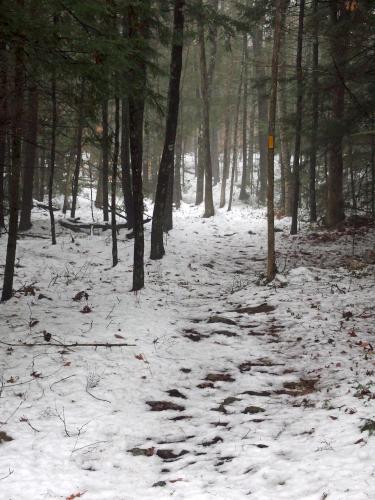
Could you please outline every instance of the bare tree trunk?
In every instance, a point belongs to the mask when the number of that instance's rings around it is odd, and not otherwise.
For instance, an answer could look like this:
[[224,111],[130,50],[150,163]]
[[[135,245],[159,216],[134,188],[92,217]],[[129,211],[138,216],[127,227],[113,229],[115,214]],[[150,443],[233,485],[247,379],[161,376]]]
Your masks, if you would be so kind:
[[110,144],[109,137],[108,110],[108,100],[105,100],[102,105],[102,126],[103,130],[102,135],[102,192],[103,201],[102,199],[103,213],[103,220],[108,222],[109,218],[108,201],[108,187],[109,165]]
[[28,110],[26,122],[24,153],[24,173],[23,178],[22,201],[19,228],[21,230],[26,230],[31,228],[31,212],[33,204],[33,196],[34,174],[37,150],[38,122],[38,91],[34,81],[28,91]]
[[[51,88],[52,111],[51,138],[50,163],[49,168],[48,198],[48,202],[50,219],[51,231],[51,235],[52,245],[56,245],[55,223],[53,207],[53,187],[55,170],[56,150],[57,118],[58,120],[57,107],[56,84],[56,71],[54,67],[52,71]],[[58,18],[54,17],[54,23],[56,24]]]
[[84,112],[83,108],[84,102],[84,80],[82,77],[81,81],[78,107],[77,126],[76,160],[75,163],[75,168],[73,177],[72,192],[72,197],[71,218],[75,218],[76,207],[77,201],[79,182],[80,169],[82,158],[82,141],[84,122]]
[[[146,74],[146,65],[143,59],[136,59],[136,70],[139,81],[137,92],[129,96],[130,151],[131,153],[132,177],[134,212],[134,254],[133,277],[133,286],[132,290],[136,292],[144,287],[144,257],[143,194],[142,169],[143,165],[143,131],[145,100]],[[136,42],[140,40],[144,43],[147,38],[148,33],[148,21],[147,17],[150,7],[150,0],[148,0],[143,3],[143,10],[140,14],[134,6],[128,6],[128,17],[129,37],[131,41]]]
[[120,143],[119,141],[120,127],[120,102],[117,95],[115,98],[115,119],[114,142],[112,169],[111,196],[111,219],[112,241],[112,263],[114,268],[118,263],[118,254],[117,235],[116,212],[116,189],[118,173],[118,163]]
[[276,0],[274,38],[272,60],[271,89],[269,113],[268,144],[268,161],[267,176],[268,180],[267,187],[267,255],[267,280],[272,282],[276,273],[275,244],[274,215],[274,159],[275,137],[276,112],[277,108],[277,91],[278,79],[279,59],[282,25],[282,13],[286,7],[285,0]]
[[247,137],[248,105],[248,37],[246,33],[244,36],[244,63],[243,104],[243,128],[242,133],[243,163],[241,184],[241,188],[239,196],[239,200],[246,201],[248,198],[248,194],[246,188],[248,180],[247,161]]
[[334,80],[332,86],[332,131],[329,138],[328,153],[327,214],[327,223],[329,227],[333,227],[344,220],[343,175],[343,152],[342,143],[344,134],[342,123],[344,117],[345,97],[345,87],[342,82],[345,78],[346,60],[348,48],[349,31],[348,20],[350,17],[350,12],[346,9],[344,0],[330,0],[329,5],[331,9],[331,22],[330,53],[334,67]]
[[253,96],[252,102],[252,106],[250,112],[249,136],[248,157],[249,182],[250,188],[250,195],[252,196],[254,192],[254,151],[255,129],[255,99]]
[[[204,26],[204,21],[201,17],[198,22],[198,35],[200,51],[200,67],[201,87],[202,109],[203,118],[202,125],[203,152],[204,156],[205,188],[205,194],[204,199],[205,205],[205,209],[203,217],[207,218],[212,217],[215,213],[213,201],[212,184],[212,168],[211,157],[210,134],[210,107],[209,84],[209,76],[207,67],[205,41]],[[203,2],[201,0],[200,5],[203,9]]]
[[4,227],[4,176],[5,172],[7,135],[8,123],[7,88],[8,56],[5,41],[0,41],[0,237],[1,235],[1,228]]
[[301,141],[302,123],[303,101],[303,84],[302,61],[303,38],[304,18],[305,0],[300,0],[300,2],[298,36],[297,51],[296,68],[297,78],[297,94],[296,115],[295,138],[295,145],[293,163],[293,174],[294,180],[292,217],[291,232],[292,235],[297,234],[298,222],[298,212],[300,189],[300,155]]
[[130,152],[129,137],[130,133],[129,126],[129,107],[128,99],[124,98],[122,101],[122,117],[121,140],[121,155],[122,189],[123,193],[125,210],[127,218],[128,229],[133,228],[134,214],[132,187],[130,157]]
[[[227,180],[229,176],[230,164],[230,150],[229,146],[230,130],[230,116],[228,111],[225,116],[224,131],[224,139],[223,162],[223,168],[221,188],[220,204],[220,208],[224,208],[226,201],[226,188]],[[229,110],[229,106],[228,104],[227,110]]]
[[[18,225],[19,191],[19,185],[21,166],[21,150],[23,115],[23,98],[24,76],[24,49],[20,41],[17,41],[14,50],[15,55],[14,72],[14,105],[12,111],[12,162],[10,174],[10,193],[9,206],[10,210],[9,217],[8,236],[2,295],[1,301],[7,301],[12,297],[13,291],[14,268],[16,253]],[[23,7],[23,2],[18,0],[18,5]],[[17,38],[21,41],[21,36]]]
[[258,178],[259,186],[258,199],[259,203],[263,205],[266,203],[267,183],[267,134],[268,112],[268,99],[266,87],[266,78],[264,62],[263,35],[262,28],[257,27],[253,36],[253,42],[254,54],[256,61],[255,66],[256,76],[256,84],[258,103],[258,128],[259,150],[259,173]]
[[293,182],[290,161],[291,157],[289,139],[287,131],[288,112],[287,105],[287,94],[288,96],[286,69],[286,56],[285,33],[283,29],[281,36],[280,59],[280,66],[279,71],[280,75],[279,82],[279,98],[278,103],[280,122],[280,145],[283,176],[283,184],[282,188],[283,196],[283,203],[282,208],[286,216],[292,216],[293,187]]
[[[228,211],[231,211],[233,199],[233,195],[235,178],[235,173],[237,169],[238,151],[238,132],[239,114],[241,99],[241,94],[243,82],[243,74],[244,66],[242,63],[241,68],[239,85],[237,101],[236,105],[235,116],[233,140],[233,151],[232,168],[230,190],[228,206]],[[242,62],[243,64],[243,57]]]
[[196,196],[195,205],[199,205],[203,202],[204,196],[204,178],[205,170],[204,165],[203,136],[202,127],[201,125],[198,131],[197,148],[197,153],[196,157],[197,161],[196,168],[197,173]]
[[319,21],[317,17],[318,15],[318,0],[313,0],[314,27],[313,40],[313,56],[312,79],[312,120],[311,143],[309,179],[309,195],[310,221],[315,223],[317,219],[316,200],[316,175],[317,153],[317,149],[318,145],[317,141],[317,137],[319,118],[319,77],[318,73],[319,67]]
[[167,200],[168,195],[171,196],[173,192],[174,154],[178,121],[180,92],[180,83],[182,67],[183,43],[184,17],[184,12],[185,0],[175,0],[174,7],[173,36],[170,70],[170,77],[168,93],[168,106],[166,124],[165,141],[159,169],[158,180],[154,207],[151,238],[151,259],[161,259],[165,253],[163,241],[163,231],[165,224],[164,220]]

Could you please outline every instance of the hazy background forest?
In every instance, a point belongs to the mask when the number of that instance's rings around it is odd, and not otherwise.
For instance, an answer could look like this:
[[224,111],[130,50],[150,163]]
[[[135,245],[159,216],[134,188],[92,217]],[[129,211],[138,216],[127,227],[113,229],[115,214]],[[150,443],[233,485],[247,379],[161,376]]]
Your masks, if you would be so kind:
[[[0,459],[0,497],[6,499],[46,498],[135,499],[141,498],[232,499],[370,499],[375,497],[374,481],[373,346],[375,175],[375,3],[369,0],[0,0],[0,277],[2,284],[0,311],[0,449],[10,451]],[[39,484],[38,466],[49,471]]]

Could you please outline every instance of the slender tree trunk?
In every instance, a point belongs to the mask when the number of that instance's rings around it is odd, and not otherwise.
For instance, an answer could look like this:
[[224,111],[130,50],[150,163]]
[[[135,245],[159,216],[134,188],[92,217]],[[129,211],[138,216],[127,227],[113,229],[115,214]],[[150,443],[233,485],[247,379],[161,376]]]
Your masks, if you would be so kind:
[[102,192],[103,199],[102,201],[103,211],[103,220],[107,223],[109,219],[108,200],[108,187],[109,165],[110,144],[109,137],[108,109],[108,100],[105,100],[102,105],[102,126],[103,130],[102,135]]
[[71,214],[71,218],[75,218],[76,209],[78,192],[80,170],[82,158],[82,141],[84,122],[84,79],[82,78],[80,87],[80,91],[78,107],[77,126],[76,158],[73,178],[72,191],[72,199]]
[[309,179],[309,194],[310,222],[316,222],[317,218],[316,201],[316,175],[317,153],[318,142],[317,138],[319,119],[319,77],[318,73],[319,67],[319,30],[318,9],[318,0],[313,0],[314,27],[313,40],[313,56],[312,79],[312,120],[311,145]]
[[[15,262],[17,241],[18,223],[19,195],[19,185],[21,166],[21,150],[23,115],[23,98],[24,76],[24,49],[20,41],[15,44],[14,54],[15,52],[14,73],[14,105],[12,111],[12,162],[10,174],[9,220],[6,259],[4,273],[2,296],[2,301],[7,301],[12,297],[13,291],[14,268]],[[24,2],[18,0],[18,5],[22,7]]]
[[1,230],[4,226],[4,175],[6,170],[5,166],[6,162],[7,136],[8,123],[7,88],[8,55],[7,53],[5,41],[0,41],[0,238],[1,236]]
[[[48,202],[50,219],[51,231],[51,237],[52,245],[56,245],[55,221],[54,217],[53,204],[53,188],[55,171],[56,151],[56,145],[57,123],[58,118],[57,109],[56,81],[56,71],[54,67],[52,71],[51,88],[52,112],[51,137],[51,143],[49,173],[48,196]],[[56,25],[57,20],[55,17],[54,22]]]
[[[205,211],[203,217],[208,218],[213,216],[215,212],[213,203],[212,182],[212,168],[211,157],[210,134],[210,106],[209,83],[209,76],[207,68],[204,26],[203,17],[198,20],[198,34],[200,53],[200,69],[201,87],[202,109],[203,120],[202,123],[202,133],[203,145],[205,181],[204,192]],[[201,0],[200,4],[203,8],[203,3]]]
[[180,83],[182,67],[183,43],[184,17],[184,10],[185,0],[175,0],[174,7],[173,36],[170,70],[170,76],[168,94],[168,105],[166,123],[165,141],[159,169],[153,216],[151,236],[151,259],[161,259],[165,253],[163,241],[163,231],[165,224],[165,214],[168,192],[169,190],[169,197],[173,191],[174,155],[176,137],[178,121],[180,90]]
[[246,188],[248,180],[247,159],[247,132],[248,110],[248,37],[246,33],[244,36],[244,63],[243,104],[243,124],[242,135],[243,163],[241,184],[241,188],[239,196],[239,200],[246,201],[248,198],[248,194]]
[[39,164],[40,173],[39,177],[38,196],[39,201],[44,201],[45,189],[45,185],[46,163],[46,152],[44,148],[43,148],[41,152],[41,154]]
[[204,176],[205,172],[204,163],[204,159],[203,136],[202,127],[201,125],[198,132],[197,147],[197,153],[196,157],[197,161],[196,164],[197,178],[196,193],[196,197],[195,206],[199,205],[203,202],[204,196]]
[[114,142],[112,169],[111,196],[111,219],[112,241],[112,256],[113,268],[118,264],[118,254],[117,235],[116,212],[116,188],[118,172],[118,161],[120,144],[119,140],[120,128],[120,102],[118,97],[116,95],[115,102],[115,119]]
[[266,202],[267,184],[267,134],[268,112],[268,99],[266,87],[266,78],[264,61],[265,59],[263,45],[263,33],[261,28],[257,27],[253,37],[253,45],[255,58],[256,83],[258,106],[258,128],[259,150],[259,169],[258,180],[259,184],[258,199],[259,203],[263,206]]
[[293,163],[293,175],[294,179],[293,198],[293,205],[292,216],[291,233],[292,235],[297,234],[298,224],[298,211],[300,191],[300,155],[301,141],[302,123],[303,101],[303,84],[302,61],[303,38],[304,18],[305,0],[300,0],[298,35],[296,67],[297,81],[297,94],[296,115],[295,138],[295,145]]
[[181,187],[181,179],[182,157],[182,135],[183,131],[182,126],[182,116],[180,119],[180,130],[177,134],[176,144],[175,161],[175,180],[173,188],[173,200],[177,209],[179,209],[181,205],[182,194]]
[[[230,152],[229,148],[230,128],[230,116],[228,111],[225,116],[224,131],[224,135],[223,158],[223,168],[221,188],[220,204],[220,208],[224,208],[226,201],[226,188],[227,180],[229,176],[230,164]],[[229,105],[227,105],[227,110],[229,110]]]
[[19,228],[21,230],[26,230],[31,228],[31,212],[33,204],[33,196],[34,174],[37,149],[38,121],[38,92],[37,87],[33,84],[30,88],[28,94],[28,110],[26,119],[26,123],[24,153],[24,169],[21,210]]
[[255,129],[255,100],[253,96],[252,103],[252,108],[250,111],[249,137],[248,158],[249,181],[250,189],[250,195],[252,196],[254,192],[254,151]]
[[282,25],[283,13],[286,7],[286,0],[276,0],[274,38],[272,60],[271,87],[269,114],[268,143],[267,194],[267,280],[271,281],[275,278],[276,270],[275,245],[274,214],[274,159],[276,118],[277,102],[277,92],[280,48]]
[[290,151],[289,139],[287,131],[287,122],[288,118],[287,105],[287,94],[285,56],[285,44],[284,42],[285,36],[283,33],[282,38],[282,46],[281,53],[282,59],[280,65],[279,103],[278,108],[279,106],[280,128],[279,126],[280,134],[280,144],[282,167],[284,175],[283,179],[284,183],[282,189],[284,193],[283,198],[283,203],[282,208],[286,216],[291,216],[292,212],[293,191],[292,186],[292,175],[290,163],[291,154]]
[[130,133],[129,126],[129,106],[128,99],[124,98],[122,101],[122,117],[121,140],[121,155],[122,189],[123,193],[125,210],[127,218],[128,229],[133,228],[134,214],[131,173],[129,137]]
[[345,95],[345,87],[342,80],[345,79],[346,59],[348,48],[349,29],[347,20],[350,18],[350,12],[346,9],[344,0],[330,0],[329,5],[331,9],[331,22],[330,53],[333,63],[335,77],[331,88],[332,96],[331,101],[332,105],[331,109],[332,119],[332,131],[329,138],[328,153],[327,213],[327,223],[329,227],[333,227],[344,220],[343,173],[343,152],[342,143],[344,134],[342,123],[344,117]]
[[69,197],[71,188],[72,187],[71,182],[71,181],[72,159],[74,155],[75,151],[71,150],[67,161],[66,172],[66,179],[64,189],[64,195],[63,206],[62,210],[63,214],[66,214],[68,209],[69,209]]
[[[139,82],[136,94],[132,93],[129,97],[130,152],[131,154],[132,178],[134,213],[134,252],[133,275],[133,285],[132,290],[136,292],[144,287],[144,238],[143,215],[144,208],[143,203],[143,185],[142,178],[143,156],[143,132],[146,85],[146,65],[144,60],[136,53],[137,58],[135,59],[137,79]],[[144,43],[148,35],[148,24],[147,15],[150,8],[150,1],[146,0],[143,6],[144,11],[139,12],[134,6],[128,6],[128,14],[129,40],[137,46],[140,40]]]
[[[239,115],[241,100],[241,95],[243,82],[243,78],[244,74],[243,73],[244,66],[242,63],[241,68],[240,77],[236,107],[235,116],[233,142],[233,153],[232,168],[230,190],[228,206],[228,211],[231,211],[233,199],[234,186],[235,178],[235,174],[237,169],[238,151],[238,133]],[[243,57],[242,62],[243,64]]]

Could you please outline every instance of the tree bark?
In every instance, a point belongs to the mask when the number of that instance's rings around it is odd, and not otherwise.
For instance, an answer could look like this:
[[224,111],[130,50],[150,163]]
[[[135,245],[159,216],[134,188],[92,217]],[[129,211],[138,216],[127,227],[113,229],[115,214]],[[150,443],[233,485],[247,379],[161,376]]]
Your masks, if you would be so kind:
[[256,60],[255,69],[257,75],[256,80],[256,85],[258,105],[258,129],[259,151],[259,168],[258,179],[259,183],[258,200],[261,205],[266,204],[267,182],[267,134],[268,112],[268,98],[266,84],[266,78],[264,62],[263,35],[262,29],[257,27],[253,36],[253,44],[255,60]]
[[116,212],[116,190],[118,171],[118,162],[120,143],[119,139],[120,129],[120,102],[118,97],[116,95],[115,100],[115,118],[114,141],[114,145],[112,167],[111,197],[111,219],[112,241],[112,264],[114,268],[118,263],[118,254],[117,235]]
[[[203,217],[207,218],[212,217],[215,213],[213,201],[212,184],[212,168],[211,157],[210,134],[210,107],[209,84],[209,76],[207,66],[204,27],[204,21],[202,17],[198,21],[198,35],[200,54],[200,69],[201,87],[202,109],[203,120],[202,121],[202,133],[204,161],[204,182],[204,195],[205,209]],[[201,0],[200,5],[203,9],[203,2]]]
[[272,60],[271,87],[269,114],[268,141],[267,187],[267,281],[272,281],[276,273],[275,244],[274,215],[274,161],[275,139],[276,109],[277,111],[277,91],[278,79],[279,59],[282,25],[282,14],[286,6],[285,0],[276,0],[274,36]]
[[163,241],[163,231],[165,224],[165,213],[168,193],[170,197],[173,190],[174,154],[178,121],[180,92],[180,83],[182,67],[183,43],[184,17],[184,10],[185,0],[175,0],[174,7],[173,34],[170,69],[170,76],[168,94],[168,105],[166,123],[165,141],[159,169],[153,216],[151,236],[151,259],[161,259],[165,253]]
[[309,178],[309,196],[310,222],[316,222],[317,218],[316,197],[316,176],[317,154],[318,143],[317,138],[319,119],[319,76],[318,72],[319,68],[319,29],[318,8],[318,0],[313,0],[314,29],[313,30],[313,54],[312,77],[312,120],[311,143]]
[[5,166],[6,160],[7,139],[8,119],[8,107],[7,103],[8,99],[7,92],[7,82],[8,78],[7,74],[8,70],[8,56],[5,41],[0,41],[0,237],[1,235],[1,230],[4,226],[4,175],[6,170]]
[[[18,222],[19,194],[19,185],[21,166],[21,148],[22,136],[23,114],[23,98],[24,76],[24,49],[21,41],[17,41],[14,50],[15,55],[14,70],[14,105],[12,111],[12,162],[10,174],[10,190],[9,205],[10,211],[9,216],[8,237],[2,295],[1,301],[7,301],[12,297],[13,291],[14,268],[17,242]],[[23,2],[18,0],[18,5],[22,8]]]
[[248,159],[247,152],[247,132],[248,110],[248,38],[246,33],[244,36],[244,66],[243,99],[243,112],[242,135],[243,165],[242,172],[241,187],[239,197],[240,200],[245,201],[248,199],[248,194],[246,188],[248,180],[247,159]]
[[102,136],[102,194],[103,220],[107,223],[109,219],[108,198],[108,187],[109,165],[110,144],[109,137],[108,109],[108,100],[105,100],[102,104],[102,129],[103,127]]
[[[133,285],[132,290],[136,292],[144,287],[144,259],[143,192],[142,172],[143,162],[143,134],[144,114],[146,91],[146,64],[143,53],[136,51],[134,61],[135,70],[131,71],[131,77],[137,78],[137,89],[129,95],[130,150],[131,156],[134,217],[134,249],[133,272]],[[143,2],[143,8],[140,13],[134,5],[128,6],[128,16],[129,38],[130,43],[137,47],[140,40],[144,43],[148,35],[148,21],[147,17],[150,7],[150,0]]]
[[72,191],[72,199],[71,214],[71,218],[75,218],[76,209],[78,192],[80,170],[82,158],[82,141],[84,122],[84,111],[83,107],[84,103],[84,79],[82,78],[80,87],[80,91],[77,116],[77,133],[76,154],[75,167],[73,176]]
[[[233,146],[233,153],[232,166],[231,179],[229,199],[228,206],[228,211],[231,211],[233,199],[233,195],[235,178],[235,174],[237,169],[238,153],[238,131],[239,115],[241,99],[241,94],[243,82],[244,71],[244,66],[242,63],[241,68],[240,77],[236,107],[235,114],[234,123]],[[243,53],[242,62],[243,63],[244,54]]]
[[38,90],[34,82],[33,83],[28,90],[28,110],[25,122],[24,145],[24,159],[23,168],[24,166],[23,180],[22,199],[19,230],[26,230],[31,228],[31,212],[33,204],[33,195],[34,175],[37,152],[38,122],[38,98],[39,100]]
[[293,163],[293,176],[294,180],[293,191],[293,202],[291,232],[292,235],[297,234],[298,224],[298,212],[300,189],[300,157],[301,141],[302,123],[303,101],[303,84],[302,61],[303,39],[304,18],[305,0],[300,0],[298,35],[297,50],[296,65],[297,87],[296,122],[295,129],[295,145]]
[[127,97],[122,100],[122,117],[121,140],[121,155],[122,189],[123,193],[125,210],[129,229],[133,228],[134,220],[134,212],[132,188],[130,157],[130,149],[129,138],[130,134],[129,125],[129,103]]
[[[56,151],[56,145],[57,123],[58,118],[57,107],[56,82],[56,69],[52,68],[51,89],[52,116],[51,131],[51,140],[50,159],[49,172],[48,195],[48,202],[50,219],[51,233],[51,237],[52,245],[56,245],[55,221],[54,217],[53,204],[53,188],[55,171]],[[54,18],[54,23],[57,24],[57,17]]]
[[330,0],[329,4],[331,11],[330,52],[334,68],[334,80],[331,87],[332,99],[331,98],[332,131],[329,138],[328,151],[328,172],[327,195],[327,223],[329,227],[333,227],[343,221],[345,216],[344,211],[343,182],[343,155],[342,144],[344,133],[342,122],[344,117],[345,97],[345,88],[342,81],[345,79],[346,59],[348,47],[349,29],[347,21],[350,16],[350,12],[346,9],[344,0]]

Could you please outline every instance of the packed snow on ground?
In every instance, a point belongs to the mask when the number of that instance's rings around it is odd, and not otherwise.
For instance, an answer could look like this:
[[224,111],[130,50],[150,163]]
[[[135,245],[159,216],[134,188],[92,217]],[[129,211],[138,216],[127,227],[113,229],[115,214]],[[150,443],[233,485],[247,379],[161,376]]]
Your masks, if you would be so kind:
[[[33,229],[19,238],[14,298],[0,306],[0,499],[8,500],[71,499],[100,500],[176,499],[271,500],[361,500],[375,498],[375,452],[374,265],[370,258],[374,249],[374,227],[326,233],[303,226],[296,237],[289,236],[289,219],[277,221],[278,276],[272,285],[263,285],[266,253],[266,223],[264,211],[236,203],[231,213],[220,209],[214,218],[202,219],[202,209],[185,203],[175,214],[175,227],[166,239],[166,257],[161,261],[149,261],[150,224],[146,226],[146,288],[137,294],[130,293],[132,274],[132,242],[121,229],[119,239],[119,265],[112,269],[110,230],[97,235],[73,234],[58,226],[58,244],[50,245],[48,215],[35,209]],[[75,343],[129,344],[121,347],[63,347]],[[80,197],[80,217],[90,220],[90,201]],[[1,259],[4,263],[6,238],[0,240]],[[59,344],[27,347],[23,343]]]

